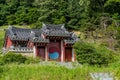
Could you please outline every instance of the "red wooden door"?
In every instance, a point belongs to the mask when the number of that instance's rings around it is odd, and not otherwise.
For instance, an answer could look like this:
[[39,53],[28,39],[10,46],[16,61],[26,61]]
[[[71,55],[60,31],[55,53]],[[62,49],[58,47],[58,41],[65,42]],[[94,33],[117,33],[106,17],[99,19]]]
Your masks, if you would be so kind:
[[60,48],[61,50],[60,45],[60,41],[56,41],[55,43],[55,41],[51,41],[48,46],[49,54],[54,54],[52,53],[57,52],[59,56],[57,59],[51,59],[49,55],[49,59],[51,60],[60,61],[61,60],[60,55],[61,57],[61,53]]
[[38,47],[38,55],[37,56],[41,58],[43,61],[45,58],[45,47]]
[[67,62],[72,61],[72,48],[70,48],[66,47],[65,50],[65,61]]

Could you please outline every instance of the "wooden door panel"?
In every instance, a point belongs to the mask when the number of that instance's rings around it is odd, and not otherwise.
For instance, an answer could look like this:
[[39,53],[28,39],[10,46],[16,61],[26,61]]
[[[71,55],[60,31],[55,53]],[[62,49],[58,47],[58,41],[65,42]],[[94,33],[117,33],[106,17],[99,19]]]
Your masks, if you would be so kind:
[[51,59],[49,55],[49,59],[51,60],[60,61],[61,57],[60,59],[61,54],[61,50],[60,52],[61,49],[60,46],[60,42],[59,41],[57,42],[53,42],[51,41],[48,46],[48,50],[49,54],[54,54],[54,52],[57,52],[58,54],[58,58],[56,59]]
[[65,48],[65,61],[72,61],[72,48]]
[[37,56],[44,60],[45,58],[45,47],[39,47],[38,50],[38,55]]

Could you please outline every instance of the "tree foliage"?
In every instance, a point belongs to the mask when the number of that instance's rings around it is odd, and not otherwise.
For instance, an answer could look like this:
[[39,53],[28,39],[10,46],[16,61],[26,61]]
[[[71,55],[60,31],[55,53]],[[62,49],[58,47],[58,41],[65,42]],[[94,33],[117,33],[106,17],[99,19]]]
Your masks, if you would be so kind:
[[33,0],[28,1],[30,0],[3,0],[5,1],[1,1],[0,6],[0,17],[1,15],[0,20],[0,25],[11,24],[22,24],[26,23],[27,24],[31,24],[36,22],[38,17],[37,14],[38,14],[36,8],[31,4],[35,1]]
[[78,62],[83,64],[86,63],[92,65],[107,65],[111,62],[114,61],[113,54],[108,50],[104,47],[102,46],[98,48],[96,48],[92,45],[89,43],[79,42],[74,45],[74,46],[76,53]]
[[43,23],[58,24],[62,24],[64,23],[68,29],[85,30],[89,31],[93,31],[98,28],[101,28],[101,24],[104,20],[103,19],[103,16],[105,20],[106,19],[108,18],[104,16],[109,16],[109,18],[113,18],[114,15],[117,14],[117,19],[115,17],[114,20],[118,20],[120,19],[120,7],[119,9],[120,1],[118,0],[1,0],[0,3],[0,25],[11,24],[31,24],[35,26],[32,28],[40,28],[42,22]]

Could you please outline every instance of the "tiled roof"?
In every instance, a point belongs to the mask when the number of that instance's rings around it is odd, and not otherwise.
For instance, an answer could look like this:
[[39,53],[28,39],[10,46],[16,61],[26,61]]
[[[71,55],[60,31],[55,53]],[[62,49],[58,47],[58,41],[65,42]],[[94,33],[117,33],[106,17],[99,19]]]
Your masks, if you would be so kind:
[[[48,43],[48,40],[42,38],[41,35],[41,31],[38,29],[28,29],[20,28],[12,27],[13,26],[9,27],[8,31],[7,29],[7,34],[11,39],[12,40],[20,40],[25,41],[32,40],[33,42],[37,42],[35,41],[40,42],[46,42],[47,41]],[[35,40],[36,35],[37,37]]]
[[77,41],[73,40],[71,40],[67,39],[69,40],[65,40],[63,41],[67,44],[73,44]]
[[78,38],[77,35],[73,34],[75,33],[70,33],[70,37],[69,38],[64,40],[65,43],[68,44],[74,44],[77,40],[78,42]]
[[64,24],[57,25],[49,24],[43,24],[44,27],[45,25],[48,30],[61,30],[62,28],[61,29],[62,25],[64,28]]
[[43,34],[46,34],[48,36],[70,36],[70,33],[65,29],[64,24],[57,25],[47,24],[43,24],[43,26],[41,30],[45,33]]
[[5,34],[11,38],[11,40],[17,40],[28,41],[29,40],[33,42],[43,42],[48,43],[49,41],[49,39],[46,39],[45,36],[59,36],[57,37],[61,36],[69,38],[63,41],[66,41],[64,42],[71,44],[75,43],[78,38],[77,37],[74,33],[68,32],[65,28],[63,24],[59,25],[44,24],[42,25],[44,26],[40,29],[30,29],[18,28],[11,26],[9,28],[6,32],[8,34]]

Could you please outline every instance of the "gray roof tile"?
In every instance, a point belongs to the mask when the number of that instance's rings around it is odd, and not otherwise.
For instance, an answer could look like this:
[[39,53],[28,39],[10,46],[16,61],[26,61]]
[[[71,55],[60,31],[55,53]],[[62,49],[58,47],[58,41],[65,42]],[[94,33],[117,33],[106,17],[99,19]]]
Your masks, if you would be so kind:
[[66,37],[66,36],[69,38],[64,41],[67,43],[75,43],[77,38],[77,37],[74,33],[68,32],[65,28],[63,24],[59,25],[45,24],[42,25],[44,26],[40,29],[31,29],[17,28],[12,26],[10,27],[9,28],[6,32],[8,37],[9,36],[11,39],[12,40],[21,40],[26,41],[31,40],[33,42],[44,42],[48,43],[49,41],[49,40],[44,38],[42,35],[46,34],[44,35],[49,36],[59,36],[57,37],[62,36]]
[[47,24],[43,24],[43,26],[41,30],[48,36],[70,36],[70,33],[65,29],[64,24],[57,25]]

